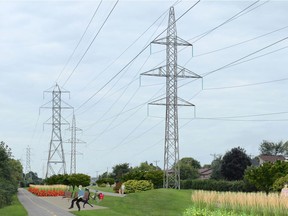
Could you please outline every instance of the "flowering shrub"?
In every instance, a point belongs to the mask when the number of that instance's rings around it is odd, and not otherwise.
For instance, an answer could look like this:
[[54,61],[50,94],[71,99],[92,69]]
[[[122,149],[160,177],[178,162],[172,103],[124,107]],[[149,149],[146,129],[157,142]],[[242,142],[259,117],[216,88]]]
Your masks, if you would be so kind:
[[144,191],[151,190],[153,189],[153,183],[151,181],[143,180],[129,180],[124,183],[125,185],[125,193],[132,193]]
[[34,194],[38,196],[64,196],[66,189],[67,191],[67,186],[63,185],[52,185],[48,186],[38,185],[29,185],[28,191],[29,191]]

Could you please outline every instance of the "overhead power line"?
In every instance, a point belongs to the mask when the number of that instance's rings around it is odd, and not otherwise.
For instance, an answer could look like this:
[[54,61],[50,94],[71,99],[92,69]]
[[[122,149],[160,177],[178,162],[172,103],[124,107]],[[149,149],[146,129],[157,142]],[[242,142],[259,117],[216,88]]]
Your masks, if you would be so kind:
[[[151,45],[149,44],[148,44],[135,56],[119,71],[113,76],[112,76],[110,80],[109,80],[97,91],[93,94],[85,101],[75,110],[76,112],[85,105],[91,100],[100,92],[120,74],[133,62]],[[185,15],[201,1],[199,0],[190,7],[179,17],[175,20],[175,24],[178,21]],[[169,26],[163,30],[154,40],[158,38],[161,34],[165,32]]]
[[78,42],[72,53],[65,64],[63,68],[58,76],[57,81],[56,79],[56,83],[58,82],[62,74],[71,60],[74,55],[76,51],[83,39],[94,18],[97,13],[100,6],[103,0],[101,0],[93,14],[87,26],[86,27],[86,28]]
[[85,56],[92,45],[102,29],[111,15],[119,1],[120,0],[117,0],[104,21],[96,34],[85,51],[80,59],[68,77],[65,81],[62,86],[64,87],[67,83],[71,77],[74,73],[77,68]]
[[241,42],[237,43],[221,48],[210,51],[196,55],[192,56],[195,58],[195,57],[199,57],[213,53],[224,50],[240,45],[244,44],[248,42],[254,41],[255,40],[269,35],[280,31],[285,29],[288,28],[288,26],[284,26],[284,27],[279,28],[275,30],[269,32],[252,38]]
[[239,62],[244,59],[253,55],[266,49],[271,47],[288,39],[288,37],[285,37],[281,39],[266,46],[251,53],[234,61],[219,68],[203,74],[200,76],[204,77],[216,72],[223,69],[230,67],[230,66],[235,64],[235,63]]

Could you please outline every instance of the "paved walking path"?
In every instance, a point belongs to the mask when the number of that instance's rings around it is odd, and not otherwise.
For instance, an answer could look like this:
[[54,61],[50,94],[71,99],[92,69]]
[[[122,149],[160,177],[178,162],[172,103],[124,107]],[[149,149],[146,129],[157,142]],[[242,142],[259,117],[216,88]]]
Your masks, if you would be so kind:
[[[73,214],[67,211],[76,211],[78,210],[76,206],[76,204],[74,208],[75,209],[68,209],[72,201],[65,198],[59,197],[40,197],[36,196],[33,194],[22,188],[18,188],[18,198],[21,203],[27,211],[29,216],[73,216]],[[86,204],[84,209],[83,208],[83,203],[80,203],[81,208],[81,212],[83,210],[107,209],[106,208],[106,207],[97,206],[93,205],[93,207],[92,207],[87,204]]]
[[127,195],[125,194],[121,194],[109,192],[105,192],[92,189],[88,189],[91,191],[89,192],[97,193],[95,192],[99,193],[100,193],[100,192],[104,194],[104,196],[106,195],[109,196],[120,197],[124,197]]

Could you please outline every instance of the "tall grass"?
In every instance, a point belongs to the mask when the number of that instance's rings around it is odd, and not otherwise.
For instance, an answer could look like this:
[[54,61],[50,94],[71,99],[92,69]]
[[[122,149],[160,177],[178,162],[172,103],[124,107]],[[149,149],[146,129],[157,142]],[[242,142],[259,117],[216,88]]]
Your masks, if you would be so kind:
[[287,215],[288,205],[288,198],[282,197],[275,193],[267,195],[264,193],[253,193],[231,192],[225,192],[203,191],[193,191],[191,199],[192,199],[193,206],[202,208],[211,209],[209,210],[218,209],[233,210],[233,212],[239,212],[246,213],[254,215]]

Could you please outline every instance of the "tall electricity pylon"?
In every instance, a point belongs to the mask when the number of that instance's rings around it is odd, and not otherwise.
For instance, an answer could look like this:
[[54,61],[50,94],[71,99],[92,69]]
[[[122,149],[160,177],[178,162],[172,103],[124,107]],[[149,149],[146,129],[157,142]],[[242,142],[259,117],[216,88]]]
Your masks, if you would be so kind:
[[81,143],[86,143],[78,139],[77,138],[77,131],[82,131],[81,129],[76,127],[76,121],[75,116],[73,113],[72,123],[71,127],[69,129],[71,132],[71,138],[66,142],[71,143],[71,157],[70,170],[70,174],[76,173],[76,152],[77,154],[76,148],[76,144]]
[[30,148],[28,144],[28,147],[26,149],[26,163],[25,172],[26,174],[30,173],[31,169],[30,160]]
[[155,101],[148,104],[153,105],[166,105],[165,126],[165,135],[164,158],[164,171],[163,188],[171,188],[180,189],[180,170],[178,160],[179,162],[179,145],[178,122],[178,106],[194,106],[194,105],[180,98],[178,98],[177,93],[178,88],[177,83],[177,78],[202,78],[202,77],[182,67],[177,65],[177,46],[191,46],[193,45],[177,36],[174,8],[172,6],[169,12],[169,18],[167,32],[167,36],[163,38],[157,39],[150,43],[166,45],[166,65],[151,70],[141,74],[142,75],[166,77],[166,97]]
[[[63,173],[66,174],[66,165],[63,146],[61,130],[61,126],[69,123],[64,119],[63,118],[61,112],[64,109],[72,109],[72,107],[63,101],[62,102],[61,96],[64,93],[69,93],[69,91],[61,91],[60,87],[56,84],[52,91],[46,91],[43,93],[52,93],[52,107],[47,107],[43,106],[40,108],[48,108],[52,109],[52,117],[49,119],[52,119],[52,123],[50,123],[52,126],[52,133],[49,148],[46,173],[45,177],[47,178],[48,177],[55,174],[59,174]],[[63,102],[66,106],[62,106]],[[58,173],[54,171],[58,169]]]

